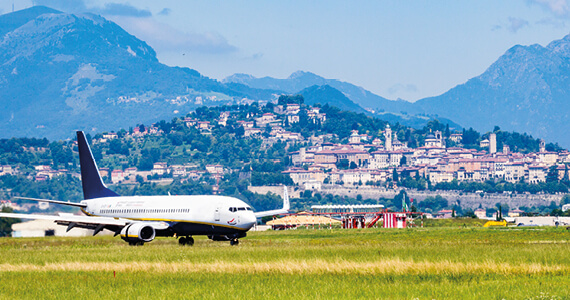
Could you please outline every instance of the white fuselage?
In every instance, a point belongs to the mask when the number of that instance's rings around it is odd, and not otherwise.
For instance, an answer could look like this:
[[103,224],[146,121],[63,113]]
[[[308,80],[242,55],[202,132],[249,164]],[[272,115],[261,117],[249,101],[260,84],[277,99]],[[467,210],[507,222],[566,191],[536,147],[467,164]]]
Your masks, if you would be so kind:
[[211,225],[212,227],[232,229],[242,231],[248,231],[256,222],[256,218],[250,206],[238,199],[232,197],[211,195],[186,195],[182,196],[136,196],[106,197],[81,201],[87,206],[84,210],[88,215],[121,218],[142,221],[163,221],[171,224],[180,223],[199,225]]

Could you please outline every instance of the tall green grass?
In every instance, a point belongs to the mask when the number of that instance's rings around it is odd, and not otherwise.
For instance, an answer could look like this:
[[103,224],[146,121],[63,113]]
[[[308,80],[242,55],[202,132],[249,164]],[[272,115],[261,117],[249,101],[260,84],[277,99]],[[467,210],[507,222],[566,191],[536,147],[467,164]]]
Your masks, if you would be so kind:
[[195,247],[179,247],[175,239],[160,238],[141,247],[131,247],[119,239],[111,237],[0,239],[0,298],[105,298],[192,298],[215,299],[230,297],[244,298],[315,299],[345,298],[428,299],[568,299],[570,279],[570,233],[560,228],[497,228],[442,228],[327,230],[304,230],[252,232],[236,246],[197,237]]

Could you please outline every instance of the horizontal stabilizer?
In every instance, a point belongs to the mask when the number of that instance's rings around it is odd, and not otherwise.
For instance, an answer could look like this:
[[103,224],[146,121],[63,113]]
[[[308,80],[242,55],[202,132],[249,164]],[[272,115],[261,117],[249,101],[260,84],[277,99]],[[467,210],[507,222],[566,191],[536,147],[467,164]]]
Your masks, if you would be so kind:
[[123,226],[134,221],[130,220],[124,219],[117,219],[109,217],[95,217],[75,215],[67,215],[63,216],[49,215],[29,214],[13,213],[0,213],[0,217],[13,218],[25,219],[44,220],[51,220],[58,223],[64,223],[67,225],[71,223],[75,223],[74,227],[82,227],[81,224],[100,224],[118,226]]
[[[67,225],[69,230],[76,227],[80,228],[95,229],[100,230],[101,224],[103,227],[108,226],[115,228],[122,228],[122,227],[135,222],[140,222],[123,218],[103,217],[98,217],[79,215],[72,215],[68,214],[54,215],[27,214],[17,213],[0,213],[0,217],[11,218],[42,220],[50,220],[62,225]],[[167,222],[159,221],[144,221],[144,223],[152,227],[156,230],[167,230],[170,226]]]

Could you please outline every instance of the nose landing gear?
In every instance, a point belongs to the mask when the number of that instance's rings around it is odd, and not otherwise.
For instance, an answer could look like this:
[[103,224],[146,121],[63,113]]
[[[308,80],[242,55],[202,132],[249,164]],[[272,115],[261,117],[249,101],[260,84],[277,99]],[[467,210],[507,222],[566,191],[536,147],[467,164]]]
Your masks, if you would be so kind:
[[230,240],[230,245],[235,246],[233,245],[237,245],[239,244],[239,240],[237,238],[235,239]]

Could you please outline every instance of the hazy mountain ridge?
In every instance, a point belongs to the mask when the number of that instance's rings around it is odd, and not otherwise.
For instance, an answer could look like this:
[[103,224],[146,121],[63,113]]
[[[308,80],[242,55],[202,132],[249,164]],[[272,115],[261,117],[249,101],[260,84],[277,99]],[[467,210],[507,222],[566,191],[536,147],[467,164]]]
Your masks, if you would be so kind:
[[248,74],[234,74],[225,78],[222,82],[226,83],[231,82],[239,83],[260,89],[267,89],[280,90],[289,93],[297,93],[304,89],[308,88],[315,85],[319,86],[328,85],[340,91],[353,102],[364,108],[376,110],[382,109],[388,111],[393,111],[398,112],[402,110],[411,111],[411,107],[412,103],[405,101],[393,101],[374,94],[363,88],[349,83],[334,79],[327,79],[310,72],[300,71],[296,71],[285,79],[280,79],[268,77],[257,78]]
[[23,136],[38,136],[52,138],[68,137],[75,129],[104,131],[180,116],[203,104],[213,105],[231,103],[243,98],[258,100],[274,99],[280,93],[304,93],[308,103],[328,103],[350,111],[363,112],[363,107],[377,111],[377,116],[389,121],[417,127],[434,116],[441,120],[461,120],[461,126],[487,131],[498,125],[505,130],[523,132],[569,147],[570,141],[564,130],[570,109],[570,35],[552,42],[545,47],[538,45],[512,47],[482,74],[438,96],[422,99],[414,103],[390,100],[374,94],[361,87],[334,79],[327,79],[309,72],[299,71],[284,79],[237,74],[228,77],[221,82],[208,78],[189,68],[169,67],[158,62],[153,49],[115,24],[99,16],[88,14],[75,15],[63,13],[46,7],[36,7],[0,16],[0,98],[5,109],[0,110],[0,137]]
[[565,127],[570,113],[570,36],[566,37],[560,40],[554,41],[545,47],[539,45],[523,46],[518,45],[511,48],[493,64],[481,75],[453,88],[440,96],[423,99],[415,103],[421,110],[429,113],[462,121],[463,126],[472,126],[479,130],[491,130],[494,125],[499,125],[502,129],[523,132],[552,141],[559,142],[567,148],[570,144],[570,139],[565,132]]
[[566,147],[570,147],[570,137],[565,132],[564,128],[570,116],[570,35],[559,40],[553,41],[545,47],[538,45],[523,46],[517,45],[509,49],[482,74],[467,81],[438,96],[425,98],[413,103],[401,100],[397,101],[385,99],[357,86],[336,80],[325,79],[311,73],[303,72],[296,72],[286,79],[276,79],[268,77],[261,78],[240,74],[227,77],[227,81],[238,80],[244,84],[261,88],[268,85],[291,92],[297,87],[327,84],[343,92],[349,99],[363,107],[372,108],[385,114],[424,115],[435,116],[439,119],[460,120],[462,127],[473,127],[482,132],[492,130],[496,124],[505,130],[523,132],[554,142],[558,142]]
[[[0,16],[0,28],[8,28],[0,38],[0,98],[5,104],[5,109],[0,111],[0,137],[25,136],[47,137],[51,139],[66,138],[76,130],[96,131],[115,130],[142,123],[147,124],[160,120],[184,115],[198,106],[233,103],[244,98],[256,100],[270,100],[282,93],[297,92],[315,85],[321,86],[329,83],[345,87],[343,94],[332,87],[313,89],[308,97],[322,104],[326,103],[357,112],[366,112],[344,95],[371,94],[359,87],[333,80],[327,80],[309,72],[296,72],[286,81],[277,82],[267,76],[262,89],[250,83],[253,78],[246,76],[235,76],[235,80],[222,83],[203,76],[198,72],[189,68],[169,67],[158,62],[155,51],[144,42],[131,35],[114,23],[93,14],[68,14],[44,7],[37,6],[29,9]],[[427,120],[385,114],[391,121],[422,126]]]
[[76,129],[91,130],[114,130],[140,123],[148,123],[163,119],[171,119],[177,110],[182,116],[202,104],[233,102],[235,98],[266,99],[272,97],[273,91],[263,91],[237,84],[230,87],[188,68],[169,67],[158,62],[155,51],[144,42],[129,34],[116,24],[96,15],[88,14],[75,15],[63,13],[44,7],[34,7],[26,10],[0,16],[0,28],[15,28],[0,36],[0,97],[6,108],[0,111],[0,137],[25,136],[38,136],[52,138],[66,137]]
[[302,95],[306,104],[313,105],[318,104],[316,103],[325,104],[326,103],[332,106],[334,106],[342,110],[364,113],[366,112],[365,110],[345,96],[342,92],[328,85],[314,85],[312,86],[297,92]]

